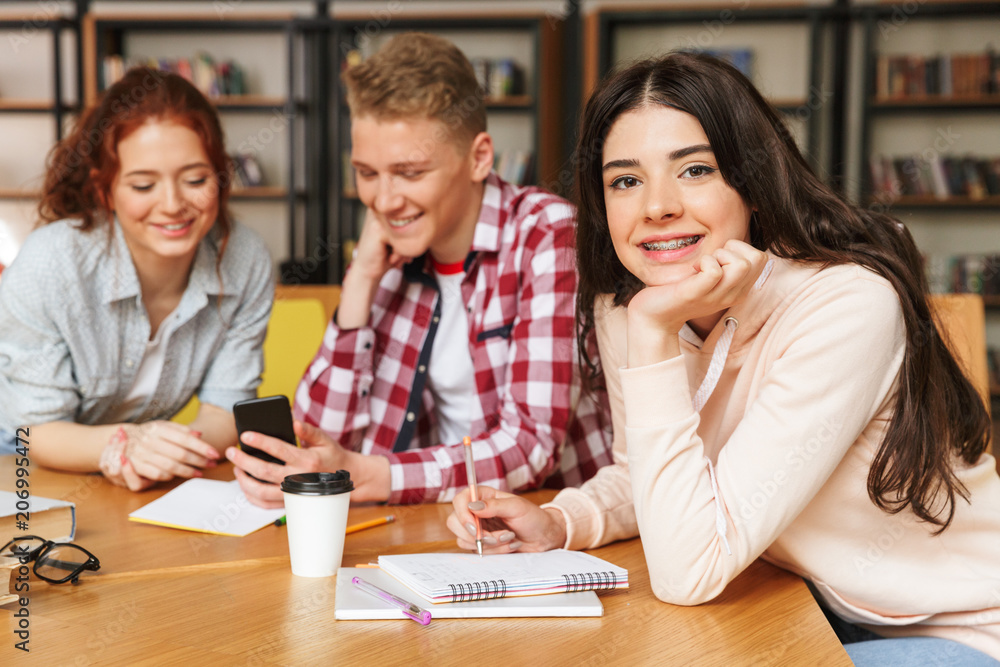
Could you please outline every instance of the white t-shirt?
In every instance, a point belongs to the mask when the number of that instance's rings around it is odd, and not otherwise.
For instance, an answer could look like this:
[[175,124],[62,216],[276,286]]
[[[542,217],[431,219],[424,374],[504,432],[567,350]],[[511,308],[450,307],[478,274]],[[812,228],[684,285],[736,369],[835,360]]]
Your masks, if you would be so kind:
[[127,416],[135,413],[138,407],[142,406],[155,392],[161,376],[165,361],[165,354],[169,337],[168,326],[173,317],[173,313],[160,324],[153,339],[146,342],[146,348],[134,381],[126,396],[114,412],[110,422],[125,421]]
[[460,267],[457,272],[442,273],[439,269],[450,270],[448,265],[442,266],[434,263],[434,271],[440,290],[441,316],[432,346],[428,370],[427,384],[434,396],[438,422],[438,439],[443,444],[453,444],[462,442],[462,437],[470,435],[471,417],[473,401],[477,400],[474,371],[468,340],[469,332],[467,309],[462,297],[461,284],[465,274]]

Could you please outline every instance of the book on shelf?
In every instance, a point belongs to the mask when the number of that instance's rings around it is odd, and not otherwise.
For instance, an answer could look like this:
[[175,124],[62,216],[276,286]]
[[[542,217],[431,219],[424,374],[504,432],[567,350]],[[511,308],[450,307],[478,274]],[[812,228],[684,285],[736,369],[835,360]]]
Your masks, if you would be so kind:
[[380,556],[377,563],[383,571],[425,599],[436,604],[585,591],[603,591],[629,587],[627,570],[584,552],[558,549],[539,553],[517,553],[481,556],[471,553],[427,553]]
[[233,168],[233,189],[236,190],[262,186],[264,183],[264,177],[259,163],[252,154],[234,154],[230,156]]
[[341,189],[344,195],[352,198],[357,196],[357,186],[356,171],[352,163],[350,148],[341,151],[341,177],[342,185]]
[[245,74],[241,66],[231,60],[216,62],[207,52],[199,52],[191,58],[160,59],[141,57],[126,57],[116,54],[105,56],[102,63],[103,84],[108,87],[124,76],[125,72],[134,67],[145,66],[161,71],[175,73],[190,81],[207,97],[233,96],[246,95]]
[[514,185],[523,185],[531,181],[532,177],[533,156],[531,152],[522,150],[503,150],[495,153],[493,170],[505,181]]
[[69,501],[43,497],[31,494],[26,498],[19,498],[16,492],[0,491],[0,546],[17,537],[32,535],[56,542],[71,541],[75,535],[76,523],[75,504]]
[[931,293],[971,293],[992,296],[1000,295],[1000,254],[981,254],[937,255],[933,254],[925,256],[925,268]]
[[510,58],[495,58],[475,57],[470,60],[482,93],[491,98],[500,99],[508,96],[524,94],[525,89],[525,77],[524,68],[517,62]]
[[748,48],[717,48],[713,49],[697,49],[695,52],[709,55],[728,63],[737,69],[747,78],[753,80],[753,71],[754,53],[752,49]]
[[873,193],[876,197],[929,196],[942,200],[952,197],[968,197],[975,200],[1000,195],[1000,157],[992,157],[944,155],[936,154],[928,158],[916,154],[891,157],[880,155],[869,156],[869,167]]
[[991,46],[984,51],[977,53],[959,53],[925,56],[910,54],[879,54],[876,64],[876,97],[880,100],[907,100],[933,96],[944,97],[973,97],[1000,94],[1000,55]]
[[989,347],[987,350],[987,362],[989,382],[991,387],[1000,387],[1000,352],[997,348]]

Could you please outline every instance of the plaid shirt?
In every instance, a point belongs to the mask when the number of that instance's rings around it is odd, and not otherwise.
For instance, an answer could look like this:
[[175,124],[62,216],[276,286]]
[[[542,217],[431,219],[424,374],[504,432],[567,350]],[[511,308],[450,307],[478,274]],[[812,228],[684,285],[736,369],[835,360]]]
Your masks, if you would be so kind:
[[[610,420],[606,395],[581,392],[577,373],[574,306],[577,278],[574,253],[574,210],[568,202],[536,188],[516,188],[489,174],[461,289],[469,320],[468,340],[479,401],[474,403],[471,430],[478,482],[512,492],[547,486],[579,485],[611,460]],[[427,385],[427,366],[440,312],[439,291],[424,256],[384,275],[374,301],[369,327],[343,331],[331,320],[322,345],[298,387],[295,399],[295,416],[324,430],[346,448],[389,458],[391,471],[391,503],[445,502],[467,485],[462,443],[438,443],[433,395]]]

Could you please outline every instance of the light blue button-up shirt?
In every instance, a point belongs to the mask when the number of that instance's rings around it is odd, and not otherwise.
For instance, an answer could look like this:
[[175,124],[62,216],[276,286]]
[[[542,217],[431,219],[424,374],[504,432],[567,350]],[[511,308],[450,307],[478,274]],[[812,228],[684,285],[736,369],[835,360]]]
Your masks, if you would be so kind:
[[[83,233],[72,220],[44,225],[32,233],[0,281],[0,451],[10,447],[17,428],[56,421],[70,421],[90,425],[107,423],[134,383],[151,332],[135,268],[118,223]],[[235,402],[255,396],[263,365],[262,346],[273,299],[271,260],[261,239],[247,228],[235,223],[217,271],[218,242],[213,230],[199,245],[187,287],[175,312],[163,322],[167,344],[164,364],[156,391],[127,418],[131,423],[170,418],[196,394],[201,401],[230,410]]]

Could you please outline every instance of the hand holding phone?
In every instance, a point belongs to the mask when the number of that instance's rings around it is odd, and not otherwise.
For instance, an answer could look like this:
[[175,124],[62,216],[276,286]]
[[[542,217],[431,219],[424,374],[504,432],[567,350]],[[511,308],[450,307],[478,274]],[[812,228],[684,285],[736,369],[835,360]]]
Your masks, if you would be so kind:
[[294,446],[298,446],[293,428],[292,414],[288,399],[283,395],[272,396],[241,401],[234,404],[233,411],[236,427],[239,435],[238,446],[244,452],[268,462],[285,465],[284,461],[256,448],[243,444],[242,437],[244,432],[250,431],[277,438]]

